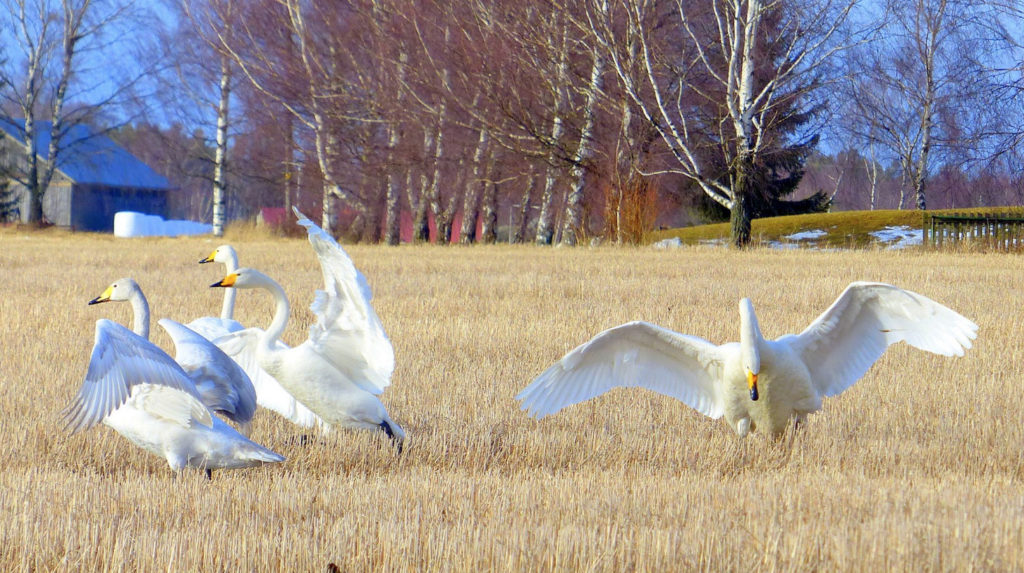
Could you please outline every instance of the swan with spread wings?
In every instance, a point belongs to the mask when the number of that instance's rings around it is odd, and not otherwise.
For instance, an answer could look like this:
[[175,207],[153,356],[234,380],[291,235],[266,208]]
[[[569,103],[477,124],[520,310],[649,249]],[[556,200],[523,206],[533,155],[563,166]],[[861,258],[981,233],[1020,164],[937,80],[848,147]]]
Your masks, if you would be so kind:
[[755,429],[778,437],[793,419],[797,425],[822,406],[822,398],[840,394],[863,376],[891,344],[904,341],[916,348],[944,356],[961,356],[971,347],[978,328],[972,321],[922,295],[882,283],[854,282],[803,332],[770,340],[763,338],[750,299],[740,300],[740,341],[721,345],[644,322],[631,322],[603,331],[548,368],[517,396],[523,409],[539,419],[566,407],[600,395],[616,387],[643,387],[680,400],[705,415],[715,419],[723,417],[740,437]]
[[394,362],[393,348],[371,303],[372,294],[366,279],[335,240],[295,209],[299,224],[307,227],[309,240],[320,263],[325,287],[316,292],[311,308],[317,319],[310,329],[309,338],[297,347],[289,348],[279,343],[290,316],[290,306],[283,288],[266,274],[252,268],[239,268],[211,287],[262,289],[270,293],[275,303],[275,312],[268,329],[246,329],[217,338],[217,344],[241,364],[254,361],[290,394],[319,417],[325,426],[384,431],[401,448],[406,433],[390,416],[378,397],[390,383]]

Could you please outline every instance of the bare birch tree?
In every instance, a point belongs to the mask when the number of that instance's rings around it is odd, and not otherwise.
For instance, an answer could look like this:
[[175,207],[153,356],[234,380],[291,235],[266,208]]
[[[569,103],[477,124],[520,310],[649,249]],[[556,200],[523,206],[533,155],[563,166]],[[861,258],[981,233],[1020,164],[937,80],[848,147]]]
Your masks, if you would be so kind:
[[[789,116],[794,105],[805,112],[816,103],[814,95],[821,86],[822,73],[835,54],[846,46],[841,34],[856,1],[766,2],[762,0],[731,0],[699,5],[681,0],[672,3],[649,0],[588,0],[588,23],[594,43],[605,51],[615,74],[645,120],[655,127],[676,161],[671,171],[687,177],[709,197],[730,211],[732,243],[742,248],[750,241],[749,197],[758,191],[751,180],[754,167],[771,143],[778,124]],[[636,68],[627,67],[629,47],[635,43],[640,55]],[[695,112],[704,105],[722,110],[718,117]],[[712,166],[716,164],[728,166],[724,178]],[[717,142],[714,161],[709,151],[708,142]]]
[[[75,142],[68,141],[65,135],[77,125],[96,123],[102,111],[124,103],[141,78],[151,71],[150,67],[135,68],[126,62],[117,68],[90,56],[125,45],[127,37],[116,28],[136,16],[132,2],[116,0],[3,0],[0,21],[12,30],[21,57],[7,61],[0,71],[0,85],[6,84],[10,88],[1,92],[9,105],[4,109],[15,108],[21,117],[6,116],[2,118],[19,133],[26,150],[27,169],[12,176],[28,191],[29,207],[26,219],[30,224],[43,222],[43,200],[58,167]],[[46,138],[39,138],[41,122],[46,122]],[[101,64],[105,67],[102,75],[90,73]],[[39,141],[48,141],[46,150],[38,149]],[[103,96],[86,98],[94,92],[103,92]],[[97,131],[104,133],[115,127],[110,125]],[[119,57],[128,58],[127,51]]]

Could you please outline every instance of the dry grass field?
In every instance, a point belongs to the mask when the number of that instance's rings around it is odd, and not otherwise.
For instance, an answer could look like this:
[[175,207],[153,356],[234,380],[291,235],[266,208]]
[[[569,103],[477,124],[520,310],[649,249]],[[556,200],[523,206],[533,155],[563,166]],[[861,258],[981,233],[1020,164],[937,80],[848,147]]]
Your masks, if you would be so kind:
[[[126,240],[105,236],[0,230],[0,570],[326,570],[332,562],[344,571],[653,571],[705,570],[826,571],[1024,570],[1024,338],[1022,265],[1019,255],[865,251],[845,252],[615,249],[467,248],[354,246],[347,249],[374,289],[375,306],[394,344],[398,368],[382,399],[410,437],[400,457],[376,435],[339,431],[301,442],[303,431],[264,409],[257,413],[252,438],[287,456],[283,465],[215,473],[212,482],[195,470],[176,478],[163,460],[137,449],[104,425],[71,437],[61,431],[58,413],[80,388],[98,317],[130,321],[128,304],[85,305],[115,279],[132,275],[148,294],[154,316],[186,321],[219,312],[222,291],[208,288],[222,269],[195,263],[219,244],[207,238]],[[978,322],[980,336],[965,358],[944,358],[896,345],[850,391],[829,400],[789,444],[754,434],[743,445],[723,421],[706,419],[672,399],[639,390],[613,392],[538,422],[525,416],[512,396],[567,351],[602,329],[640,318],[719,343],[738,339],[738,298],[752,297],[766,337],[801,331],[853,280],[880,280],[921,292]],[[285,341],[294,345],[305,338],[312,295],[322,276],[306,240],[247,238],[235,242],[244,266],[259,267],[284,285],[294,308]],[[268,294],[240,292],[237,316],[244,324],[266,326],[273,309]],[[169,337],[154,325],[154,342],[168,349]]]

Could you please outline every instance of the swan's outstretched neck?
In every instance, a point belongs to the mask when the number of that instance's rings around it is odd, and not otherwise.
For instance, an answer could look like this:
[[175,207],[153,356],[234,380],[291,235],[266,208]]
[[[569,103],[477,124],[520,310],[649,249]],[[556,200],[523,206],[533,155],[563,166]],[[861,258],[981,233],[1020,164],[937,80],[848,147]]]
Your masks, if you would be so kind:
[[261,338],[261,345],[267,349],[273,349],[285,330],[290,314],[290,307],[284,289],[274,280],[264,275],[262,280],[260,286],[268,291],[273,296],[275,303],[275,312],[271,322]]
[[[233,313],[237,292],[235,289],[229,288],[225,290],[220,318],[224,320],[233,320]],[[238,263],[237,256],[232,249],[227,253],[227,257],[225,262],[226,274],[234,273],[238,268]]]
[[139,288],[133,288],[128,299],[131,304],[133,311],[133,332],[145,339],[149,340],[149,333],[150,311],[147,299]]
[[752,303],[749,298],[743,298],[739,304],[740,320],[740,345],[741,357],[746,373],[752,400],[758,400],[757,377],[760,372],[760,349],[763,339],[757,320]]

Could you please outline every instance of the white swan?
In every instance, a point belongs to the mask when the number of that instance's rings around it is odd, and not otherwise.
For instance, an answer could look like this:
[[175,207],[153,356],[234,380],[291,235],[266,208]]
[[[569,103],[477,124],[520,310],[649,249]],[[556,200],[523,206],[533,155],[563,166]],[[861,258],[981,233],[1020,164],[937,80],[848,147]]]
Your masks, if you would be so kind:
[[540,375],[517,396],[522,408],[539,419],[567,406],[592,398],[616,387],[643,387],[678,399],[712,419],[723,416],[740,437],[757,428],[776,436],[784,432],[791,417],[798,425],[809,414],[821,409],[822,397],[838,395],[864,375],[890,344],[903,341],[917,348],[945,356],[962,356],[976,336],[977,325],[955,312],[923,296],[887,284],[858,282],[851,284],[830,307],[799,335],[786,335],[774,340],[763,339],[749,298],[740,301],[740,342],[717,346],[701,338],[681,334],[644,322],[632,322],[606,330],[572,351]]
[[254,353],[259,366],[279,382],[283,388],[320,417],[326,425],[358,429],[382,430],[400,445],[406,434],[389,416],[378,396],[389,384],[394,365],[393,349],[370,302],[369,286],[347,255],[333,239],[295,209],[299,224],[307,226],[309,239],[320,261],[326,290],[317,292],[311,308],[318,320],[311,326],[308,340],[294,348],[283,348],[278,344],[290,314],[289,303],[281,286],[262,272],[242,267],[211,287],[263,288],[273,296],[276,306],[274,317],[267,330],[249,329],[221,337],[217,342],[233,357],[244,351]]
[[[244,326],[233,318],[235,302],[237,291],[230,289],[225,289],[220,317],[207,316],[198,318],[187,324],[188,328],[198,333],[205,338],[212,341],[218,337],[226,334],[244,329]],[[208,256],[198,261],[200,265],[213,262],[225,264],[227,275],[235,271],[238,267],[238,260],[237,253],[231,245],[223,245],[218,247]]]
[[[256,342],[263,330],[253,328],[241,339],[230,338],[218,344],[217,338],[246,328],[233,318],[237,290],[224,288],[224,297],[220,317],[202,317],[192,322],[187,326],[219,346],[227,345],[231,357],[246,373],[254,386],[258,405],[276,412],[295,424],[306,427],[323,425],[323,421],[304,405],[299,402],[258,365],[256,358]],[[229,245],[221,245],[205,258],[200,260],[200,264],[215,262],[224,264],[227,275],[233,273],[238,269],[238,257],[233,247]],[[289,347],[279,340],[276,345],[283,350]]]
[[95,341],[85,379],[80,390],[72,402],[62,413],[68,429],[73,433],[90,428],[100,422],[112,428],[138,446],[165,459],[173,471],[179,472],[186,467],[205,469],[208,479],[213,469],[235,469],[282,461],[284,457],[251,441],[212,414],[202,402],[198,391],[185,371],[158,347],[124,327],[108,319],[97,320]]
[[[240,425],[244,433],[248,434],[249,425],[255,413],[257,400],[255,388],[244,370],[215,345],[178,322],[164,318],[158,322],[171,337],[176,349],[176,361],[192,380],[204,405]],[[133,310],[133,332],[148,341],[149,337],[150,309],[146,298],[136,281],[130,278],[122,278],[107,287],[101,295],[91,300],[90,305],[113,301],[129,301]]]

